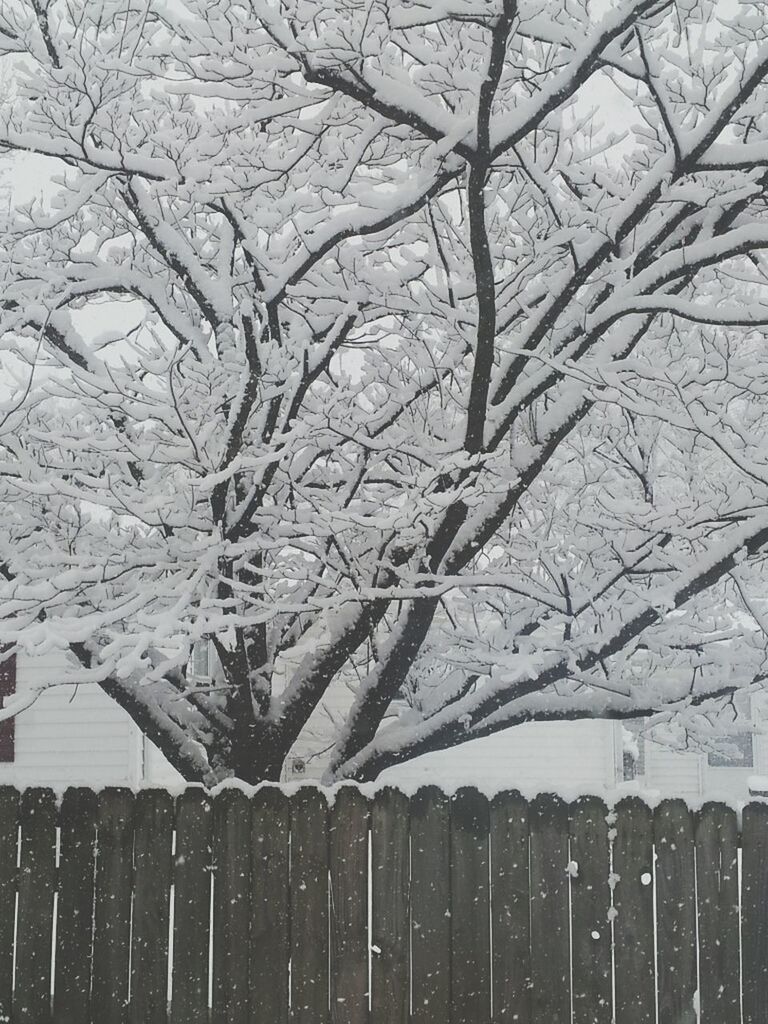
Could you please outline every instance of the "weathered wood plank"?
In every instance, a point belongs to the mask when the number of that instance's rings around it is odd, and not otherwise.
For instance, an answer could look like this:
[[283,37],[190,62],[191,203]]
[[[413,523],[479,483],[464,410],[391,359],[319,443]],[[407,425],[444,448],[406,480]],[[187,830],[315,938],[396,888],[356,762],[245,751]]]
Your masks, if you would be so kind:
[[251,914],[250,974],[252,1020],[258,1024],[287,1024],[289,991],[288,979],[289,947],[289,855],[290,809],[288,798],[278,789],[266,786],[253,797],[251,811],[251,875],[252,881]]
[[573,1024],[611,1024],[613,1016],[612,995],[612,969],[610,911],[611,897],[610,884],[610,855],[607,818],[608,808],[599,798],[588,797],[576,801],[570,809],[571,871],[573,1008]]
[[250,844],[251,836],[250,802],[243,792],[232,789],[224,789],[214,797],[214,845],[213,950],[213,1024],[247,1024],[250,1012],[249,963],[251,860]]
[[508,791],[495,795],[490,806],[491,906],[492,917],[493,1011],[495,1021],[529,1024],[531,1016],[530,913],[529,907],[530,893],[529,865],[528,805],[519,793]]
[[699,940],[700,1012],[701,1024],[740,1024],[740,1012],[738,842],[736,813],[725,805],[709,803],[704,806],[697,817],[695,834]]
[[0,1020],[11,1020],[13,976],[13,957],[16,903],[19,803],[19,793],[14,787],[2,786],[0,790]]
[[173,963],[171,1017],[172,1024],[208,1024],[208,1000],[211,893],[213,852],[213,808],[211,798],[200,789],[188,788],[178,796],[175,809],[176,839],[173,868],[174,884]]
[[54,1016],[57,1024],[82,1024],[90,1019],[90,993],[93,947],[93,921],[97,801],[92,789],[74,788],[64,792],[60,814],[60,845],[56,939],[56,965],[54,989]]
[[683,800],[666,800],[657,807],[654,814],[654,831],[656,858],[658,1013],[658,1024],[697,1024],[694,1001],[697,985],[696,913],[693,816]]
[[128,789],[107,788],[99,795],[97,811],[97,844],[94,919],[94,946],[91,1000],[91,1019],[94,1024],[123,1024],[128,1000],[132,877],[133,821],[134,796]]
[[325,794],[318,789],[303,787],[291,799],[291,854],[290,865],[292,971],[291,975],[292,1013],[294,1024],[324,1024],[328,1019],[329,998],[328,877],[328,808]]
[[33,788],[22,793],[20,810],[21,846],[18,888],[18,916],[16,946],[16,970],[13,1015],[14,1019],[29,1024],[46,1024],[51,1018],[50,993],[54,895],[56,871],[56,805],[54,793],[48,789]]
[[368,1019],[368,846],[369,812],[367,800],[357,789],[345,787],[338,792],[330,814],[330,875],[331,989],[330,1009],[332,1024],[365,1024]]
[[173,819],[173,798],[166,792],[156,788],[140,791],[135,801],[134,864],[134,884],[131,952],[131,992],[128,1017],[132,1024],[164,1024],[167,1019],[168,955]]
[[407,798],[397,790],[386,788],[377,793],[371,808],[372,960],[371,1024],[407,1024],[409,1011],[408,943],[409,931],[409,808]]
[[653,838],[651,810],[636,797],[621,800],[616,808],[615,837],[613,848],[613,868],[616,879],[614,894],[614,932],[616,987],[616,1024],[655,1024],[655,975],[653,893]]
[[535,798],[529,809],[531,918],[532,1024],[570,1024],[570,962],[568,866],[568,806],[556,796],[545,795]]
[[491,1019],[489,899],[489,809],[487,799],[475,789],[463,788],[457,791],[451,802],[451,910],[452,932],[451,981],[452,1024],[470,1024]]
[[743,1024],[764,1024],[768,1019],[768,805],[761,803],[751,803],[744,809],[742,833],[742,925],[743,989]]
[[412,1024],[429,1024],[450,1019],[451,900],[450,887],[450,800],[438,787],[420,788],[410,801],[411,878],[410,883],[411,927],[411,946]]

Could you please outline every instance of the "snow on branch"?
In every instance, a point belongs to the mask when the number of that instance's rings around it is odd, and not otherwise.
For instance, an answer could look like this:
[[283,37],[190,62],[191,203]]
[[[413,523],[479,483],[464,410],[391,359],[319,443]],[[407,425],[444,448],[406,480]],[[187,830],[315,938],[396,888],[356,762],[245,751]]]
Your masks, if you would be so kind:
[[106,0],[80,5],[13,0],[0,13],[5,85],[0,110],[0,641],[27,655],[67,653],[73,680],[101,686],[189,779],[280,779],[292,749],[324,763],[328,777],[372,777],[388,765],[531,720],[665,715],[696,729],[742,685],[765,686],[764,586],[768,497],[766,341],[768,318],[768,63],[756,0],[740,26],[717,6],[638,0],[515,5],[511,0],[375,4],[297,0],[129,6]]

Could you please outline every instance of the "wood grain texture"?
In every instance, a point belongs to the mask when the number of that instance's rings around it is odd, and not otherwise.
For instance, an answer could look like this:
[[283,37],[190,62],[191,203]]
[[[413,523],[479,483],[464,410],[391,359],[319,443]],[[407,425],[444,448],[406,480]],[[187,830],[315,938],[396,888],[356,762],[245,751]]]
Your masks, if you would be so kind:
[[326,1024],[329,1014],[329,910],[328,906],[329,890],[328,865],[329,860],[328,807],[325,794],[319,789],[303,787],[291,798],[291,963],[292,1012],[295,1024]]
[[699,960],[701,1024],[740,1024],[740,984],[738,854],[737,821],[735,811],[723,805],[710,803],[704,806],[697,816],[695,835],[699,941]]
[[613,867],[616,883],[614,891],[614,907],[616,914],[614,925],[616,988],[616,1024],[655,1024],[655,992],[653,849],[652,815],[649,808],[637,798],[627,798],[617,805],[616,835],[613,846]]
[[181,793],[177,799],[175,811],[176,843],[173,864],[174,896],[174,935],[171,1016],[172,1024],[208,1024],[208,1000],[211,893],[213,852],[213,806],[210,798],[202,789],[190,788]]
[[371,1024],[407,1024],[409,1012],[409,810],[407,798],[397,790],[386,788],[377,793],[373,801],[371,814],[372,930],[372,971]]
[[744,808],[742,831],[742,898],[743,1014],[744,1024],[761,1024],[768,1019],[768,805],[763,803],[753,803]]
[[610,855],[607,818],[609,809],[601,799],[586,797],[574,803],[570,810],[570,837],[572,928],[573,1024],[610,1024],[613,1016],[610,910]]
[[74,788],[64,792],[60,814],[60,854],[59,861],[56,942],[56,965],[54,989],[54,1016],[57,1024],[79,1024],[90,1019],[90,994],[93,946],[93,921],[95,874],[97,801],[93,790]]
[[262,789],[253,796],[251,810],[251,914],[250,960],[251,1013],[254,1024],[285,1024],[288,1020],[289,998],[288,969],[290,952],[289,905],[289,853],[290,807],[288,798],[277,788],[270,786]]
[[21,843],[18,885],[18,917],[16,943],[16,972],[13,1005],[13,1018],[26,1024],[46,1024],[51,1018],[50,993],[55,881],[56,875],[56,826],[57,816],[55,794],[49,789],[32,788],[23,792],[20,805]]
[[410,800],[411,877],[410,881],[412,1024],[430,1024],[435,1021],[450,1019],[451,997],[451,902],[450,801],[448,796],[435,786],[420,788]]
[[337,793],[330,815],[330,905],[331,971],[330,1013],[333,1024],[365,1024],[368,1019],[368,867],[369,811],[367,799],[356,788],[344,787]]
[[531,952],[532,991],[531,1016],[532,1024],[570,1024],[571,1008],[570,978],[569,893],[567,869],[569,860],[568,841],[568,807],[562,800],[555,796],[543,795],[532,801],[529,810],[530,860]]
[[658,1006],[660,1024],[697,1024],[694,999],[697,988],[697,961],[694,838],[693,814],[682,800],[665,800],[654,811],[654,832],[656,856]]

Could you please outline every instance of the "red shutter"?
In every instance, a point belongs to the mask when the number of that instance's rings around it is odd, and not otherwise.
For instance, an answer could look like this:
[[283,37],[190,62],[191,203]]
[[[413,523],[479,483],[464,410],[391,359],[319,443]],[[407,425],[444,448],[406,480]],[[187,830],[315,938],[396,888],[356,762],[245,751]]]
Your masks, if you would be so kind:
[[[0,663],[0,700],[4,706],[6,698],[13,696],[16,692],[16,655],[14,654]],[[0,721],[0,762],[13,762],[15,755],[15,717]]]

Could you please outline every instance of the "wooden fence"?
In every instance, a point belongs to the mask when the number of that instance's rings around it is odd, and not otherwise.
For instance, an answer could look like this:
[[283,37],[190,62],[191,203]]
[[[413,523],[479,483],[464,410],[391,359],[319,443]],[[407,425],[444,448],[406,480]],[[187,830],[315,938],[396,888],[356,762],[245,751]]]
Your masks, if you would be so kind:
[[766,1024],[768,1020],[768,805],[747,806],[740,833],[735,812],[715,803],[694,814],[680,801],[666,801],[653,811],[637,799],[624,800],[612,811],[593,797],[569,805],[551,796],[528,802],[511,792],[488,799],[467,788],[450,798],[430,787],[409,798],[388,788],[367,800],[356,788],[341,788],[330,806],[323,791],[305,787],[289,797],[269,786],[250,797],[230,788],[213,797],[192,787],[174,799],[165,791],[67,790],[59,808],[50,790],[0,788],[0,1019],[20,1024],[165,1024],[416,1024],[694,1024]]

